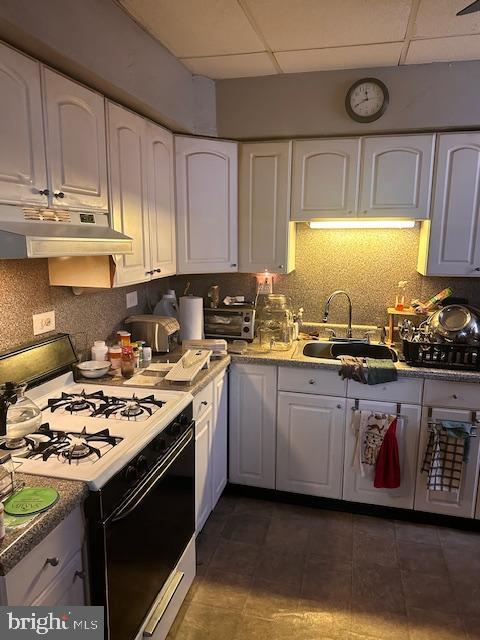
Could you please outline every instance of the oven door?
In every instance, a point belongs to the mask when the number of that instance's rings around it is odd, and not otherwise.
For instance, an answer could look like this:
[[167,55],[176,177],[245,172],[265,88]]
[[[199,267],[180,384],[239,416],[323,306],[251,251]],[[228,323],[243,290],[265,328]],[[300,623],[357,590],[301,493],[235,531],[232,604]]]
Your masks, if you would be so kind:
[[147,615],[194,533],[194,485],[195,457],[193,429],[189,428],[175,448],[128,498],[104,523],[104,538],[107,608],[109,635],[110,640],[134,640]]
[[241,338],[243,334],[244,319],[244,315],[243,311],[237,310],[220,311],[213,309],[204,309],[204,330],[205,336],[213,337],[232,338]]

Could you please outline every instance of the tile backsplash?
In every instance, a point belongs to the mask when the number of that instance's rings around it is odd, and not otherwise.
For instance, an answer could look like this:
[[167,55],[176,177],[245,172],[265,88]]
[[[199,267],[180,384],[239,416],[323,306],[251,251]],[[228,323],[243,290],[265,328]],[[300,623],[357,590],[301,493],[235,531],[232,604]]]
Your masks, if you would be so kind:
[[[452,286],[455,295],[468,298],[471,304],[480,307],[480,281],[475,279],[422,277],[416,270],[419,229],[387,230],[312,230],[304,224],[299,224],[297,231],[296,269],[292,274],[274,276],[274,291],[289,295],[295,308],[303,306],[305,310],[304,318],[308,321],[321,321],[324,303],[329,294],[336,289],[345,289],[351,296],[353,304],[353,322],[359,324],[378,324],[386,322],[386,307],[394,302],[396,287],[399,280],[408,280],[407,293],[410,297],[425,299],[446,286]],[[256,289],[256,278],[254,274],[222,274],[179,276],[146,284],[111,290],[102,290],[75,296],[69,287],[49,287],[47,261],[40,259],[27,260],[0,260],[0,351],[33,340],[32,314],[52,310],[56,312],[56,330],[69,332],[90,345],[94,339],[107,339],[127,315],[147,311],[168,287],[174,288],[180,297],[189,281],[189,292],[205,297],[210,284],[220,284],[222,298],[226,295],[243,295],[253,300]],[[345,301],[340,299],[332,304],[330,322],[344,322],[346,317]],[[138,291],[138,307],[126,310],[126,293],[132,290]]]

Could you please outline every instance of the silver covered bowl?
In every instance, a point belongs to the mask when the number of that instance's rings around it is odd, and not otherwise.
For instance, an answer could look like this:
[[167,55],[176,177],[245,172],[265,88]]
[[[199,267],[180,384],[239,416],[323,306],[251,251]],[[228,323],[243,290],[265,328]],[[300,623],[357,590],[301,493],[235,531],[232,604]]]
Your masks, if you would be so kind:
[[432,314],[427,320],[428,332],[434,341],[445,341],[460,344],[480,344],[480,311],[473,307],[462,305],[454,304],[446,306]]

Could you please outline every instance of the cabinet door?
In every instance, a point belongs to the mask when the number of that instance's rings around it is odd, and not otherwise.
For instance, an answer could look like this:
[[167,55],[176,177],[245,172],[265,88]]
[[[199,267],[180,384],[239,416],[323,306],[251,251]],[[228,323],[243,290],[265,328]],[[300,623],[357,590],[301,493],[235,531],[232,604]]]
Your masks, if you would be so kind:
[[[44,67],[43,72],[47,152],[51,203],[53,207],[83,210],[92,209],[108,212],[107,165],[107,157],[105,123],[105,102],[102,96]],[[58,194],[65,194],[61,198]]]
[[82,555],[81,551],[78,551],[61,572],[35,600],[31,604],[31,606],[82,606],[86,604],[85,599],[85,573],[83,568]]
[[47,178],[46,171],[40,83],[40,68],[37,62],[0,43],[0,199],[0,203],[47,205],[47,196],[40,195],[39,191],[47,189]]
[[297,221],[308,220],[318,218],[334,218],[349,217],[355,215],[360,143],[358,139],[346,139],[330,139],[295,141],[293,147],[292,192],[291,219]]
[[470,448],[469,461],[464,463],[463,476],[460,489],[452,492],[432,491],[427,489],[427,473],[421,472],[429,434],[428,420],[457,420],[470,422],[472,418],[472,412],[463,410],[442,408],[433,408],[431,419],[428,415],[428,409],[424,407],[422,417],[422,426],[421,431],[414,508],[417,510],[470,518],[474,517],[479,475],[480,461],[479,437],[470,438]]
[[431,222],[423,225],[419,257],[419,271],[425,275],[460,276],[480,276],[480,133],[440,134],[438,144],[433,202]]
[[146,151],[146,123],[143,118],[113,103],[108,103],[109,163],[111,190],[112,227],[132,238],[134,250],[132,254],[116,256],[115,285],[122,286],[150,280],[150,269],[147,178],[146,171],[148,159]]
[[240,148],[239,179],[239,271],[248,273],[268,271],[282,273],[288,273],[294,269],[295,233],[295,224],[290,221],[290,187],[291,143],[286,142],[242,144]]
[[365,138],[362,141],[362,152],[359,207],[359,215],[367,217],[387,217],[421,219],[429,219],[435,135],[406,136],[408,135]]
[[241,365],[233,364],[230,372],[229,447],[229,480],[233,483],[275,489],[276,413],[277,375],[276,367],[265,365]]
[[210,466],[211,446],[212,425],[213,413],[211,405],[202,415],[201,419],[196,422],[195,431],[195,511],[196,535],[200,532],[212,510],[212,495]]
[[338,499],[342,498],[342,481],[345,421],[345,399],[325,396],[285,392],[279,392],[277,414],[277,464],[276,487],[279,490]]
[[[343,499],[362,503],[413,509],[414,499],[421,414],[421,406],[401,404],[401,413],[404,419],[402,430],[397,428],[397,440],[399,449],[401,485],[396,489],[378,489],[374,487],[371,479],[364,478],[352,469],[352,464],[355,447],[355,436],[351,427],[351,423],[354,405],[354,400],[348,400],[347,407],[347,412],[345,447],[345,458],[343,492]],[[364,400],[359,403],[360,410],[370,410],[395,415],[398,406],[393,403]]]
[[212,447],[211,462],[212,484],[212,509],[215,507],[227,483],[227,465],[228,433],[228,374],[223,373],[214,380],[214,415],[212,433]]
[[177,260],[178,274],[233,272],[238,271],[237,260],[238,247],[237,212],[237,143],[184,137],[175,137],[176,159],[177,240]]
[[149,229],[152,279],[176,274],[175,218],[174,167],[173,135],[167,130],[147,121],[148,151]]

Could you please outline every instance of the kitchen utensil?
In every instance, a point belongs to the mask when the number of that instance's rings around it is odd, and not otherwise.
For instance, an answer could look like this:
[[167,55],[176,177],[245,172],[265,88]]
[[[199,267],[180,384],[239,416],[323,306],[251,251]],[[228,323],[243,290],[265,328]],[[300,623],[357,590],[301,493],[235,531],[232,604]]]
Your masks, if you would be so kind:
[[434,340],[443,340],[459,344],[475,344],[480,343],[480,311],[472,307],[457,304],[444,307],[431,315],[426,322],[427,330]]
[[153,314],[145,314],[139,315],[131,316],[125,320],[125,324],[131,328],[133,339],[136,341],[141,340],[146,342],[152,349],[152,351],[159,353],[167,353],[174,350],[178,344],[180,326],[178,321],[175,317],[161,316]]
[[219,285],[212,285],[209,289],[207,295],[210,300],[210,307],[215,309],[218,308],[220,300],[220,289]]
[[3,436],[9,441],[21,438],[30,433],[35,432],[42,422],[42,416],[41,411],[37,405],[25,395],[26,383],[18,384],[14,382],[7,382],[4,384],[0,385],[0,437]]
[[170,382],[191,383],[203,367],[209,363],[212,351],[198,350],[188,350],[165,376],[165,380],[169,380]]
[[4,503],[5,513],[16,516],[19,515],[24,516],[42,512],[54,505],[59,500],[59,494],[54,488],[46,487],[25,487],[8,498]]
[[89,360],[91,361],[81,362],[76,365],[82,376],[89,378],[99,378],[107,374],[111,367],[111,362],[107,361],[97,361]]

